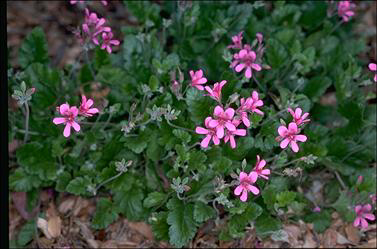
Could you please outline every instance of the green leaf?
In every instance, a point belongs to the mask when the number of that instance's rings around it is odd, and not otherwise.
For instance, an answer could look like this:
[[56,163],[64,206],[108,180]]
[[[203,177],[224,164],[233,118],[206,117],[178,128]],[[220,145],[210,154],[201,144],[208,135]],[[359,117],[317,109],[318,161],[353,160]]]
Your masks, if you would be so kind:
[[36,142],[32,142],[24,145],[17,150],[16,154],[18,162],[24,169],[28,174],[38,175],[42,179],[54,179],[56,176],[57,165],[55,160],[51,154],[51,149],[48,144],[41,144]]
[[319,233],[322,233],[330,226],[331,222],[331,214],[326,210],[324,210],[318,213],[314,213],[304,216],[304,221],[308,223],[313,223],[314,227],[314,230]]
[[153,192],[148,194],[147,198],[145,198],[143,203],[144,207],[149,208],[160,205],[161,204],[165,201],[166,195],[165,193],[155,192]]
[[161,154],[162,156],[163,151],[162,147],[159,146],[157,142],[158,138],[158,134],[156,132],[148,139],[150,139],[149,142],[148,147],[146,151],[148,157],[155,162],[157,162],[160,158]]
[[279,206],[283,207],[291,203],[292,203],[296,196],[296,193],[291,191],[283,191],[285,192],[278,193],[276,197],[276,199],[278,202]]
[[17,244],[22,247],[27,245],[33,238],[36,231],[36,225],[35,220],[33,220],[28,222],[24,225],[23,225],[18,234],[17,239]]
[[144,197],[144,195],[142,191],[139,186],[133,185],[133,188],[130,189],[126,191],[120,191],[116,192],[114,197],[115,205],[115,206],[119,207],[119,211],[123,214],[124,214],[127,219],[132,220],[139,220],[143,219],[146,215],[146,213],[143,207],[142,201]]
[[101,67],[97,75],[97,81],[103,82],[112,85],[119,85],[129,83],[124,81],[127,79],[127,75],[125,71],[119,68],[113,67],[109,65],[110,66],[105,66]]
[[183,142],[186,144],[188,144],[191,140],[191,135],[187,132],[180,129],[174,129],[173,132],[173,134]]
[[127,137],[125,138],[126,142],[124,145],[128,148],[132,150],[135,153],[140,154],[147,146],[148,145],[146,141],[142,138],[141,139],[139,135],[138,137]]
[[9,186],[11,190],[19,192],[27,192],[33,189],[34,188],[38,188],[41,183],[41,181],[37,176],[28,174],[21,168],[18,168],[18,169],[14,171],[14,173],[9,176]]
[[197,225],[194,219],[194,208],[192,204],[185,204],[181,201],[175,198],[171,198],[167,205],[169,211],[167,219],[167,223],[170,225],[169,230],[170,243],[176,247],[180,248],[186,245],[195,235],[197,229],[196,225]]
[[22,68],[26,68],[29,65],[35,62],[38,62],[44,64],[49,62],[48,56],[47,43],[42,27],[36,27],[28,34],[22,43],[19,52],[19,62]]
[[331,86],[331,79],[325,76],[316,76],[318,77],[313,77],[305,86],[305,87],[303,91],[305,95],[306,95],[314,101],[318,101],[321,96],[326,92],[327,88]]
[[348,119],[348,124],[344,127],[339,128],[338,131],[340,135],[343,135],[348,136],[356,134],[361,128],[363,123],[362,116],[363,118],[363,110],[360,104],[355,101],[346,101],[342,103],[341,103],[338,108],[338,112],[343,116]]
[[194,210],[194,218],[196,222],[200,223],[208,220],[209,219],[213,218],[216,214],[215,210],[213,208],[202,202],[199,201],[195,203]]
[[255,222],[256,234],[261,237],[264,238],[281,229],[281,223],[279,219],[275,218],[272,217],[266,214],[263,215],[258,217],[256,221]]
[[152,219],[152,229],[155,236],[157,240],[163,240],[168,241],[169,239],[169,226],[167,222],[168,212],[160,212],[156,215],[155,219]]
[[77,177],[70,181],[66,188],[66,191],[75,195],[87,195],[90,193],[87,191],[87,187],[90,185],[91,181],[88,177]]
[[288,54],[287,50],[278,40],[272,38],[268,39],[267,44],[268,48],[266,52],[267,59],[269,64],[272,68],[277,69],[285,63],[286,63],[288,58]]
[[118,216],[118,215],[114,208],[112,203],[110,199],[104,198],[102,198],[97,202],[96,211],[93,218],[91,223],[91,227],[95,229],[103,229],[107,227],[116,220],[117,220]]
[[190,153],[190,156],[188,164],[191,170],[192,169],[196,169],[200,171],[206,169],[206,165],[204,165],[204,163],[207,159],[207,157],[205,153],[200,151],[194,151]]
[[63,172],[57,176],[56,184],[55,189],[60,192],[65,192],[66,190],[66,188],[69,183],[71,179],[71,175],[67,172],[65,171]]
[[203,127],[205,118],[211,115],[210,108],[212,102],[211,99],[203,95],[203,93],[195,88],[191,87],[190,88],[186,94],[186,103],[188,107],[187,107],[190,114],[190,119],[196,124]]
[[232,167],[232,160],[228,159],[230,158],[223,157],[221,157],[217,160],[213,162],[213,167],[217,172],[221,172],[225,174],[226,174],[232,170],[231,165]]
[[157,77],[155,75],[151,75],[151,77],[149,79],[149,86],[152,91],[157,91],[159,85],[159,81]]
[[179,66],[179,58],[177,54],[173,53],[171,54],[170,54],[163,60],[162,65],[163,70],[166,72],[172,68],[178,66]]
[[355,217],[354,216],[352,208],[352,202],[350,197],[348,197],[346,191],[341,191],[340,195],[335,203],[334,202],[331,206],[337,210],[342,216],[348,222],[352,221]]
[[248,223],[256,219],[261,215],[263,211],[261,207],[257,204],[255,203],[244,205],[244,203],[243,203],[239,205],[242,207],[246,207],[244,211],[242,211],[242,208],[239,210],[240,212],[233,215],[232,216],[228,224],[228,231],[230,235],[230,237],[235,238],[240,238],[244,236],[245,228]]

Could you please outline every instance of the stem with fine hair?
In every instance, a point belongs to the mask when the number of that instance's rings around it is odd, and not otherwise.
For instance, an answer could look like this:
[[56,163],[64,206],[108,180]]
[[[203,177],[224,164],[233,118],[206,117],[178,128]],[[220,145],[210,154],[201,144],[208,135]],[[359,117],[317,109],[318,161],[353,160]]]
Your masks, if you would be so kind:
[[195,131],[182,127],[172,124],[167,118],[166,120],[168,124],[169,125],[175,128],[180,129],[193,133],[195,133]]
[[90,71],[92,75],[94,80],[96,80],[96,77],[94,69],[93,69],[89,59],[88,50],[84,50],[86,63],[87,63]]
[[29,122],[29,107],[27,102],[25,102],[25,107],[26,111],[25,116],[26,114],[25,127],[24,143],[25,144],[28,138]]
[[116,175],[106,180],[98,185],[95,190],[95,192],[96,194],[99,189],[101,187],[107,183],[117,178],[125,172],[122,172],[124,171],[120,172]]

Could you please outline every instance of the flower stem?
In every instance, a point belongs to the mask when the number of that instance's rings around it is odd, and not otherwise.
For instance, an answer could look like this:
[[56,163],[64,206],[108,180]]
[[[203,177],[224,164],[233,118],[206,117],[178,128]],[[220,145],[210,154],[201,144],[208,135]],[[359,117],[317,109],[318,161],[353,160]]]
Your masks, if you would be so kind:
[[95,190],[95,192],[96,194],[99,189],[101,187],[107,183],[117,178],[123,174],[125,172],[119,172],[118,174],[106,180],[98,185]]
[[196,133],[194,131],[183,127],[178,126],[173,124],[168,120],[166,118],[166,120],[168,124],[169,125],[175,128],[180,129],[193,133]]
[[29,107],[27,102],[25,102],[26,115],[25,126],[24,144],[25,144],[28,138],[29,122]]
[[90,71],[94,80],[96,80],[96,77],[94,69],[93,69],[89,59],[88,50],[84,50],[85,58],[86,62],[88,65]]
[[109,113],[109,116],[105,123],[103,127],[103,130],[106,128],[110,121],[112,117],[112,113]]
[[344,190],[347,190],[347,188],[345,184],[341,178],[338,172],[336,171],[334,171],[334,173],[337,179]]

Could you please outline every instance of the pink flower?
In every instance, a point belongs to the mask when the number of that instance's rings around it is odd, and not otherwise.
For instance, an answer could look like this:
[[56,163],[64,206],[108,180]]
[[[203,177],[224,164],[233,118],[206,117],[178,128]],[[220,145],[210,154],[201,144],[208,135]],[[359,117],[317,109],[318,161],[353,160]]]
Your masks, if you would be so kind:
[[103,44],[101,45],[101,49],[106,49],[109,54],[112,52],[111,44],[112,45],[118,46],[121,43],[117,40],[112,40],[113,34],[112,32],[108,32],[108,33],[103,32],[102,35]]
[[[235,135],[240,136],[245,136],[246,134],[246,130],[244,129],[237,129],[234,131],[227,131],[225,137],[224,136],[224,141],[226,144],[229,140],[230,142],[231,147],[233,150],[236,146],[236,143],[234,137]],[[236,128],[240,123],[240,121],[238,120],[233,120],[232,122]]]
[[208,86],[205,87],[205,89],[209,94],[210,97],[219,102],[221,102],[221,92],[222,88],[227,82],[228,81],[224,80],[219,83],[216,82],[214,85],[213,89],[212,89]]
[[103,25],[105,24],[106,20],[103,18],[98,18],[96,13],[90,13],[88,9],[86,7],[85,12],[86,16],[85,17],[85,22],[82,26],[83,32],[87,34],[94,44],[99,45],[97,35],[101,33],[102,32],[111,32],[111,28],[109,27],[104,27]]
[[320,212],[321,210],[321,208],[317,206],[313,209],[313,212]]
[[201,147],[206,148],[207,148],[209,143],[212,137],[212,139],[214,144],[217,145],[220,143],[220,139],[218,138],[216,134],[216,130],[210,127],[209,128],[209,123],[212,119],[211,117],[207,117],[205,120],[205,127],[207,128],[200,127],[196,127],[196,132],[197,134],[201,134],[208,135],[202,140],[201,145]]
[[101,3],[105,6],[107,6],[108,2],[106,0],[102,0]]
[[263,41],[263,34],[258,32],[257,34],[256,32],[256,36],[259,44],[261,44]]
[[310,119],[306,119],[307,116],[308,118],[309,113],[304,113],[301,117],[302,112],[302,109],[300,108],[296,108],[294,112],[291,108],[288,108],[288,112],[292,115],[294,121],[297,125],[298,126],[305,123],[310,122]]
[[254,63],[256,59],[256,55],[254,51],[247,51],[246,49],[242,49],[238,54],[238,57],[241,63],[236,66],[235,69],[236,72],[239,72],[246,68],[245,73],[245,77],[247,78],[251,78],[252,76],[252,68],[257,71],[259,71],[262,69],[260,65],[255,63]]
[[358,176],[357,180],[357,184],[361,184],[363,180],[363,176],[361,175],[359,176]]
[[203,71],[201,69],[195,72],[192,70],[189,72],[191,77],[191,82],[192,80],[191,86],[195,87],[199,90],[204,90],[204,87],[200,85],[207,83],[207,79],[203,77]]
[[280,146],[282,149],[286,148],[289,144],[291,148],[294,152],[298,152],[299,148],[297,144],[297,141],[304,142],[308,139],[305,135],[300,135],[298,134],[300,131],[297,127],[296,123],[292,122],[288,124],[288,129],[284,126],[283,125],[278,128],[279,137],[277,137],[277,140],[282,140],[280,144]]
[[357,205],[354,210],[355,210],[357,216],[353,223],[353,226],[356,227],[360,226],[365,229],[366,228],[368,227],[368,222],[365,220],[367,219],[372,221],[375,220],[375,216],[373,214],[369,213],[367,213],[371,211],[372,207],[370,204],[367,204],[363,206],[359,205]]
[[98,113],[100,111],[96,108],[89,108],[93,105],[93,101],[92,99],[88,99],[88,101],[84,95],[82,95],[82,101],[78,111],[78,114],[86,117],[90,117],[94,114]]
[[268,169],[262,169],[265,167],[266,163],[266,161],[264,160],[260,160],[260,156],[258,154],[257,156],[257,160],[255,168],[252,170],[257,173],[258,177],[261,177],[267,180],[270,178],[266,175],[270,175],[270,170]]
[[240,49],[242,48],[242,42],[243,36],[242,38],[243,31],[240,32],[240,33],[235,36],[232,37],[233,44],[228,46],[227,47],[227,48]]
[[218,119],[212,119],[209,123],[209,127],[212,128],[216,128],[216,134],[219,139],[223,138],[224,136],[224,127],[229,131],[234,132],[232,131],[236,131],[236,129],[235,125],[231,121],[233,117],[235,112],[233,108],[229,108],[224,112],[223,108],[220,106],[216,106],[214,110],[214,116]]
[[[249,191],[253,193],[254,195],[258,195],[260,191],[259,190],[258,188],[252,185],[252,184],[256,182],[257,178],[257,174],[254,172],[250,172],[248,176],[245,172],[241,172],[239,176],[239,186],[236,187],[234,191],[234,194],[238,196],[241,195],[240,198],[240,199],[242,202],[246,202],[248,197],[248,193]],[[242,196],[241,194],[242,192]]]
[[338,15],[343,18],[344,23],[345,22],[348,22],[350,17],[354,15],[354,11],[351,10],[354,8],[355,8],[355,4],[351,3],[349,2],[351,1],[341,1],[339,2],[338,3]]
[[249,102],[249,108],[251,111],[256,113],[260,115],[264,115],[264,113],[258,109],[259,107],[263,106],[263,101],[259,99],[259,96],[257,92],[253,90],[251,98],[248,98]]
[[[369,69],[373,72],[376,72],[377,70],[377,65],[375,63],[371,63],[368,65]],[[375,82],[377,82],[377,74],[375,74],[374,79]]]
[[57,125],[62,123],[66,125],[64,129],[63,135],[66,137],[70,137],[70,131],[72,126],[76,132],[80,131],[80,125],[76,122],[76,118],[78,114],[78,110],[76,106],[71,107],[67,104],[62,104],[59,108],[60,114],[65,117],[57,117],[53,119],[53,123]]

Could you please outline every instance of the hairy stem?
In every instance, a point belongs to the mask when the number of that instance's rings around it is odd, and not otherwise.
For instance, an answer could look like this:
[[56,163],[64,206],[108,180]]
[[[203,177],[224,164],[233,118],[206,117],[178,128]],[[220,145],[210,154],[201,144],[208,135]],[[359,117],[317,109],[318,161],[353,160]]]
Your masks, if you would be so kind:
[[172,124],[169,120],[166,119],[166,120],[168,124],[169,125],[175,128],[180,129],[193,133],[195,133],[195,131],[182,127]]
[[119,172],[118,174],[106,180],[98,185],[95,190],[95,193],[97,193],[97,192],[100,188],[101,187],[111,181],[117,178],[123,174],[125,172]]
[[92,67],[91,63],[89,59],[88,51],[87,50],[83,50],[86,52],[84,52],[85,56],[85,60],[88,65],[90,71],[94,80],[96,80],[96,77],[94,69]]
[[25,102],[25,107],[26,111],[25,116],[26,114],[25,124],[25,128],[24,143],[25,144],[28,138],[29,122],[29,107],[27,102]]

